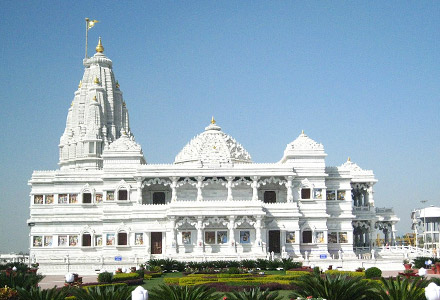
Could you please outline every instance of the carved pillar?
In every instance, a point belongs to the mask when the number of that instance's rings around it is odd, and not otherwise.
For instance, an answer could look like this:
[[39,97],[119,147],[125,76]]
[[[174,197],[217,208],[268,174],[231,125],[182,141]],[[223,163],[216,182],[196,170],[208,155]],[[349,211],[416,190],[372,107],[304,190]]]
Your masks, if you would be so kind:
[[262,226],[262,218],[264,218],[260,215],[257,215],[256,218],[255,228],[256,232],[256,237],[255,244],[258,248],[258,251],[261,252],[262,250],[262,234],[261,230]]
[[135,180],[136,178],[137,186],[137,195],[138,197],[137,202],[140,204],[142,204],[142,182],[143,178],[141,177],[136,177]]
[[230,176],[228,176],[227,178],[226,176],[227,182],[227,193],[228,193],[227,197],[227,201],[231,201],[233,200],[232,191],[232,185],[234,177]]
[[286,186],[287,192],[287,202],[293,202],[293,195],[292,191],[293,183],[293,176],[287,176]]
[[374,195],[373,186],[374,185],[370,184],[367,189],[368,201],[368,202],[370,206],[374,206],[374,198],[373,193]]
[[197,239],[196,252],[200,253],[204,252],[203,247],[203,231],[202,233],[203,225],[203,218],[202,216],[198,216],[197,219],[197,223],[195,227],[196,227],[197,231]]
[[391,245],[394,246],[395,246],[396,238],[396,231],[397,231],[395,227],[395,226],[394,222],[391,226]]
[[169,244],[170,252],[174,254],[178,251],[176,251],[177,246],[176,239],[176,220],[174,216],[171,216],[169,220],[169,230],[170,228],[169,234],[170,232]]
[[203,183],[203,179],[205,178],[200,176],[196,178],[197,180],[197,185],[196,183],[197,191],[197,201],[203,201],[202,191]]
[[177,200],[177,182],[179,178],[180,177],[170,177],[171,181],[172,179],[171,187],[172,191],[171,202],[176,202]]
[[235,216],[230,216],[229,219],[228,227],[229,231],[229,239],[230,251],[232,252],[236,252],[236,248],[235,233]]
[[258,199],[258,178],[260,177],[256,176],[252,176],[252,180],[253,180],[251,187],[252,185],[252,201],[257,201]]
[[146,252],[149,256],[151,253],[151,232],[145,232],[145,244]]

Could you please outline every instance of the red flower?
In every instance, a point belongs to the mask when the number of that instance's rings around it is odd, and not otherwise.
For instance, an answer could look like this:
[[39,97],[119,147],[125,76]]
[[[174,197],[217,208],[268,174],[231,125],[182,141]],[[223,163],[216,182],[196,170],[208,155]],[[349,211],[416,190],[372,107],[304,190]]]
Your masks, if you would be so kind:
[[226,295],[224,298],[223,296],[223,300],[227,300],[227,299]]
[[307,299],[312,299],[314,297],[312,296],[308,296]]

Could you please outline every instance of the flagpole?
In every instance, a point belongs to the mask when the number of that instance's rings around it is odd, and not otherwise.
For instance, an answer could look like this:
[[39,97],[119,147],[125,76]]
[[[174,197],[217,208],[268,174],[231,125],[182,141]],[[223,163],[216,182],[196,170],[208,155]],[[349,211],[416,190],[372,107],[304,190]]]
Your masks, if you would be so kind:
[[85,51],[85,57],[87,60],[87,56],[88,40],[88,30],[89,18],[85,18],[86,24],[86,36]]

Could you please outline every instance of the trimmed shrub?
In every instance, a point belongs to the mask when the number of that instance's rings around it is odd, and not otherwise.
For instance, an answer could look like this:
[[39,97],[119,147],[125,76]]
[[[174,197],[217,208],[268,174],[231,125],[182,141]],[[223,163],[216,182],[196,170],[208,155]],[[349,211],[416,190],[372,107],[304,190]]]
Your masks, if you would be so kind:
[[368,268],[365,272],[365,277],[369,279],[372,278],[376,278],[381,277],[382,273],[382,272],[379,268],[375,267],[370,267],[372,268]]
[[113,274],[109,272],[103,272],[98,275],[98,282],[103,283],[110,283],[112,282]]
[[249,260],[245,259],[240,262],[241,267],[251,269],[256,267],[256,261],[254,260]]
[[240,274],[240,272],[238,268],[236,267],[230,267],[228,270],[228,274]]
[[171,285],[178,285],[181,278],[177,277],[165,277],[164,279],[164,283]]
[[292,271],[288,270],[287,272],[286,270],[286,275],[297,276],[307,276],[312,274],[311,272],[307,271]]
[[119,274],[115,274],[112,279],[112,282],[125,281],[129,280],[138,279],[140,277],[138,273],[117,273]]
[[346,271],[332,270],[328,270],[324,272],[325,274],[334,275],[345,275],[349,277],[365,277],[365,272],[360,272]]
[[85,289],[97,287],[114,286],[127,286],[127,283],[106,283],[102,284],[92,283],[87,283],[80,286]]
[[440,259],[433,257],[418,257],[414,259],[414,268],[416,268],[418,269],[422,267],[426,268],[425,262],[431,260],[433,265],[434,264],[437,262],[440,262]]
[[256,264],[257,268],[260,268],[262,270],[266,270],[268,266],[268,263],[269,261],[265,259],[257,259]]

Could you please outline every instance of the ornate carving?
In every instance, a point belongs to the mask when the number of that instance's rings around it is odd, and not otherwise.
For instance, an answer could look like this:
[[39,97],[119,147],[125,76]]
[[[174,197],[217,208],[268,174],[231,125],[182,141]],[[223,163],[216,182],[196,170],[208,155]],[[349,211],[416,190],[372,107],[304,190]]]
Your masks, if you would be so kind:
[[283,185],[287,182],[285,180],[277,177],[278,178],[272,177],[264,179],[260,181],[259,180],[259,185],[263,185],[263,186],[271,183],[276,184]]
[[192,226],[196,227],[197,223],[197,221],[193,218],[187,217],[185,217],[183,218],[177,222],[176,221],[175,227],[176,229],[184,225],[184,224],[188,224]]
[[254,218],[246,216],[244,216],[240,218],[235,222],[235,227],[240,226],[245,223],[250,224],[248,225],[253,226],[256,222],[255,223]]
[[219,164],[225,164],[237,162],[240,163],[252,163],[251,158],[248,152],[244,148],[243,146],[230,136],[221,131],[221,128],[215,124],[212,124],[205,128],[205,131],[194,138],[182,149],[175,159],[175,164],[192,163],[198,162],[204,165]]
[[186,184],[188,184],[195,187],[197,184],[197,182],[192,180],[190,179],[192,178],[187,177],[182,180],[177,182],[176,187],[180,187]]
[[172,182],[171,181],[160,178],[155,178],[153,179],[145,180],[142,184],[142,188],[146,187],[144,186],[159,185],[165,185],[163,186],[171,185]]
[[234,181],[233,180],[232,187],[235,187],[242,184],[250,186],[252,183],[252,181],[247,179],[243,177],[240,177],[240,178]]

